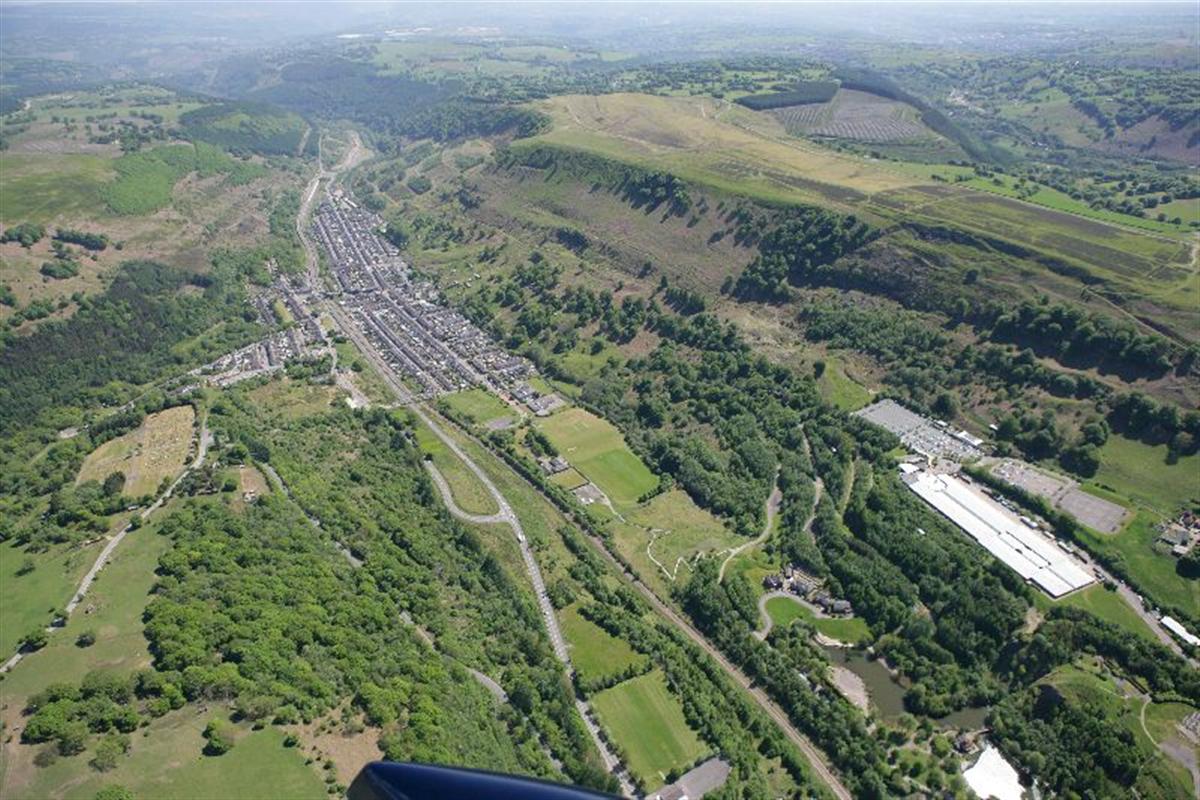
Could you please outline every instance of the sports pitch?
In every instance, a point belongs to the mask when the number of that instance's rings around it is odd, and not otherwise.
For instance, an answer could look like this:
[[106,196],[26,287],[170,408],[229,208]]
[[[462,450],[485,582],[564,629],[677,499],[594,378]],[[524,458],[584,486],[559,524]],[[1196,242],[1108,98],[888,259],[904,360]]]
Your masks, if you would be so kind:
[[560,453],[580,472],[600,487],[614,504],[629,506],[635,504],[641,496],[655,488],[659,481],[627,446],[619,431],[608,422],[580,408],[570,408],[538,422],[539,427]]

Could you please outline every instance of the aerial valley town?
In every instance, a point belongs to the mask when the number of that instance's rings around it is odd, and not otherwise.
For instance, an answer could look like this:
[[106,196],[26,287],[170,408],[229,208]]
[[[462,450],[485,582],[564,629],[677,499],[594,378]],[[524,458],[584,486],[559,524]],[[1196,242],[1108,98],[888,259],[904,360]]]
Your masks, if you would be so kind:
[[1020,4],[476,3],[64,4],[0,3],[0,800],[384,800],[388,798],[959,800],[1200,800],[1200,16],[1194,4]]

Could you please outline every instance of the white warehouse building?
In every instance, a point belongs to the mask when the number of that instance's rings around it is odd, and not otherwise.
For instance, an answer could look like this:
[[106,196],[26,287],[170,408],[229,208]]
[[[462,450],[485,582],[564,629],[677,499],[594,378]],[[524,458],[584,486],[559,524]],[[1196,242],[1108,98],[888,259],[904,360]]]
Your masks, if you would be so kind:
[[1094,583],[1095,579],[1080,561],[1061,549],[1050,537],[1022,523],[993,500],[961,479],[953,476],[935,474],[906,464],[902,466],[904,482],[919,496],[961,528],[997,558],[1027,580],[1038,586],[1054,599]]

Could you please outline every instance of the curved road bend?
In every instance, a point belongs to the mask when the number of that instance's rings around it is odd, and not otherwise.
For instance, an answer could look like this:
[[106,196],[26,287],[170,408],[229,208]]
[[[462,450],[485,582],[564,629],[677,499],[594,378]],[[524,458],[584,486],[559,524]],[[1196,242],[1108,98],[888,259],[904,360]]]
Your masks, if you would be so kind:
[[[534,587],[539,607],[556,656],[564,666],[569,676],[574,676],[574,669],[541,573],[519,520],[507,501],[487,475],[419,406],[412,406],[411,410],[471,471],[487,489],[495,501],[499,511],[490,515],[469,514],[458,506],[444,477],[433,463],[426,461],[426,466],[450,513],[455,517],[474,524],[506,524],[511,528],[518,541],[526,570]],[[587,703],[576,696],[576,706],[609,772],[617,777],[623,793],[630,798],[636,795],[635,789],[619,760],[606,743]]]
[[766,519],[763,529],[759,536],[750,541],[731,549],[719,568],[718,582],[723,582],[724,575],[727,567],[738,555],[747,550],[758,546],[765,542],[771,534],[774,521],[781,505],[782,495],[777,477],[765,505]]
[[[722,668],[783,731],[808,759],[814,771],[839,800],[852,800],[852,796],[826,762],[818,749],[792,725],[785,712],[722,654],[698,631],[658,598],[636,575],[627,572],[598,539],[585,534],[595,549],[624,575],[660,615],[677,627],[716,661]],[[490,480],[475,463],[463,454],[461,450],[422,409],[412,402],[412,396],[391,368],[357,330],[336,303],[327,303],[326,307],[341,330],[351,339],[397,396],[402,404],[406,404],[480,478],[496,500],[501,515],[507,509],[511,515],[511,508]],[[528,544],[522,544],[523,553],[528,552]],[[592,727],[591,719],[584,714],[585,721]],[[551,613],[555,631],[558,623]]]
[[[556,653],[572,675],[573,671],[553,610],[545,593],[541,575],[516,516],[503,496],[487,476],[413,399],[412,394],[399,379],[391,367],[361,335],[336,302],[327,302],[325,306],[340,330],[351,339],[397,396],[401,404],[407,405],[430,429],[481,481],[496,501],[499,513],[519,537],[523,558],[538,591],[538,597]],[[784,711],[687,622],[657,597],[636,575],[627,572],[599,540],[588,535],[591,544],[632,583],[658,613],[677,627],[708,654],[740,685],[808,759],[814,771],[839,800],[852,800],[852,796],[812,743],[793,726]],[[607,764],[618,763],[601,737],[586,705],[577,698],[576,702],[587,727]],[[622,772],[618,777],[626,794],[633,797],[633,787]],[[449,509],[461,511],[446,492],[442,493]],[[302,225],[298,225],[302,240],[308,241]]]
[[[541,573],[518,518],[504,497],[485,473],[442,429],[423,408],[413,402],[412,395],[392,369],[360,333],[335,301],[324,304],[339,329],[350,338],[400,400],[459,458],[487,489],[496,503],[499,512],[484,517],[468,514],[458,507],[443,476],[433,468],[430,472],[451,514],[469,522],[501,523],[509,526],[518,540],[526,570],[532,583],[555,655],[565,667],[569,676],[574,677],[574,669]],[[625,795],[633,798],[636,793],[631,780],[602,736],[589,706],[576,696],[576,707],[609,772],[616,776]],[[315,268],[315,245],[309,241],[302,222],[304,211],[303,207],[296,226],[302,240],[307,243],[305,250],[314,256],[309,261],[310,273]],[[349,153],[343,163],[350,160]]]

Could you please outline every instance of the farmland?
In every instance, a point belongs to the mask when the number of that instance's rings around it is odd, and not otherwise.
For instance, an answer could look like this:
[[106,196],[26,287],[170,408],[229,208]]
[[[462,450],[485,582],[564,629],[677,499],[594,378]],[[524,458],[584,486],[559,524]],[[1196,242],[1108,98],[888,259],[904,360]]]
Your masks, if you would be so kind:
[[578,470],[599,486],[614,504],[620,507],[628,507],[636,503],[641,496],[655,488],[657,479],[628,448],[618,430],[609,423],[580,408],[570,408],[538,422],[538,426],[565,458]]
[[789,134],[851,139],[866,142],[891,142],[930,138],[937,136],[920,122],[917,110],[903,103],[860,91],[841,89],[828,103],[810,104],[777,109],[771,112],[782,124]]
[[669,771],[689,766],[705,754],[706,749],[687,725],[678,702],[670,694],[662,674],[657,669],[592,696],[592,703],[601,721],[628,753],[629,767],[648,787],[661,785]]
[[139,497],[155,493],[163,481],[172,478],[183,468],[192,438],[192,426],[196,415],[191,405],[182,405],[148,416],[137,429],[103,444],[87,457],[77,478],[77,483],[90,480],[102,482],[112,473],[121,472],[125,476],[123,493],[130,497]]

